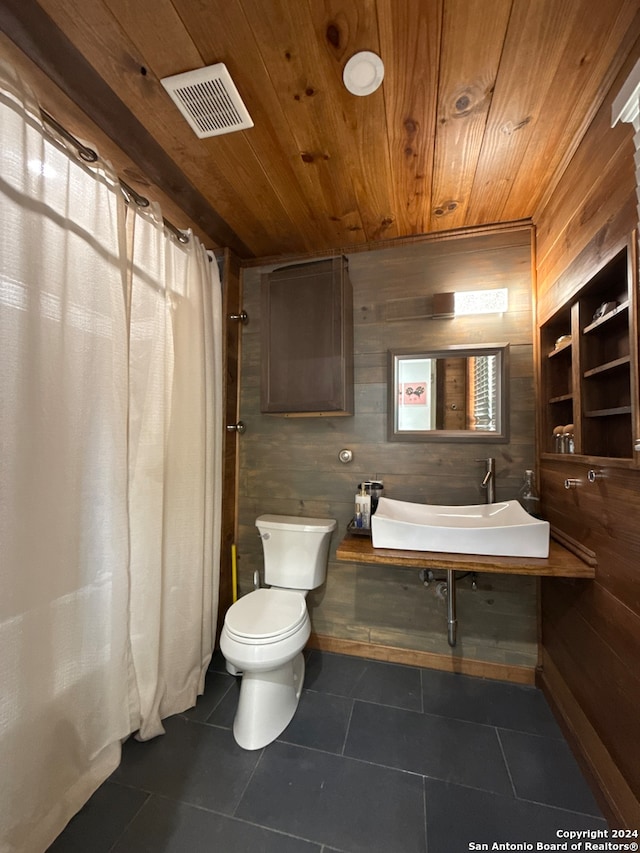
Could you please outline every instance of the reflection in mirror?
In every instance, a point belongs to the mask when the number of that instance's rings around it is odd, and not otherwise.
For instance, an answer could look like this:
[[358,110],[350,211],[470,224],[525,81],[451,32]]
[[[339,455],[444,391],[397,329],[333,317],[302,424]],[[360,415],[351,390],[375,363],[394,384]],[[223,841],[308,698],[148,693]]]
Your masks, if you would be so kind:
[[487,441],[507,441],[507,407],[506,403],[508,344],[492,344],[475,347],[451,347],[436,351],[419,352],[402,350],[389,353],[389,440],[403,441],[448,440]]

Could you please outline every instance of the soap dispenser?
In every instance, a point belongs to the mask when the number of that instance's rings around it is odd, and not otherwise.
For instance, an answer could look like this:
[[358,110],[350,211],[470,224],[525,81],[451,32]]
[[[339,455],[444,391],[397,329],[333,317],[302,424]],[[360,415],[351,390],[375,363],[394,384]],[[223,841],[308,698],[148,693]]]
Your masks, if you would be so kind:
[[360,512],[362,520],[362,528],[369,529],[370,527],[371,511],[371,498],[370,494],[367,494],[366,488],[367,484],[363,481],[360,485],[360,491],[355,495],[356,515]]

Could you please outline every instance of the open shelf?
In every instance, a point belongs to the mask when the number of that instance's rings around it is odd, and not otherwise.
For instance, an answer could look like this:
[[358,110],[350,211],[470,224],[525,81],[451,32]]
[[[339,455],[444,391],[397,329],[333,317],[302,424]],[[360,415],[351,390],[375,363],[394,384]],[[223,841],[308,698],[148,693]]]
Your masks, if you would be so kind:
[[557,356],[564,351],[572,347],[572,339],[561,344],[556,346],[548,353],[547,357],[550,358]]
[[[597,457],[640,462],[634,448],[640,422],[638,395],[636,292],[636,280],[634,236],[626,244],[574,292],[573,297],[552,317],[540,327],[540,352],[546,354],[541,363],[541,396],[545,403],[542,419],[543,436],[542,451],[554,455],[554,428],[574,424],[575,457]],[[609,302],[616,304],[612,310],[596,317]]]
[[600,418],[631,414],[631,406],[621,406],[612,408],[589,411],[584,411],[584,417],[589,418]]
[[583,334],[588,334],[595,331],[607,323],[612,321],[620,316],[623,312],[628,311],[629,303],[628,299],[621,304],[620,304],[614,309],[592,322],[583,329]]
[[630,356],[624,356],[622,357],[590,369],[583,373],[584,378],[588,378],[592,376],[596,376],[604,373],[613,371],[622,368],[627,368],[630,364]]

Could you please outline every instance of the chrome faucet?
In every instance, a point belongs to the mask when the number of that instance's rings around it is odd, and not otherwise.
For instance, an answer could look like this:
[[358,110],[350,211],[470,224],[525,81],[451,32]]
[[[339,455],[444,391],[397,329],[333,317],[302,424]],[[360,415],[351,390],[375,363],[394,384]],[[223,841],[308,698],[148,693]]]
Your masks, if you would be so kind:
[[486,489],[487,495],[486,494],[488,504],[495,502],[495,458],[490,457],[485,460],[477,460],[480,461],[485,461],[486,465],[486,470],[484,478],[481,484],[482,488]]

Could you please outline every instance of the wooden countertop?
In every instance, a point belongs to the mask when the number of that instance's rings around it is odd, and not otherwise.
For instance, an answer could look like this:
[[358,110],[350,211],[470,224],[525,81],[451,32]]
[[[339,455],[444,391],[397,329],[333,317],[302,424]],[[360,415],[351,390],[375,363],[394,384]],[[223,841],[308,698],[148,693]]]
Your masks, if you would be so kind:
[[347,535],[338,546],[335,557],[340,561],[395,565],[403,567],[453,569],[461,571],[470,571],[543,576],[595,578],[595,568],[588,565],[567,549],[552,539],[548,558],[498,557],[488,556],[373,548],[370,537]]

